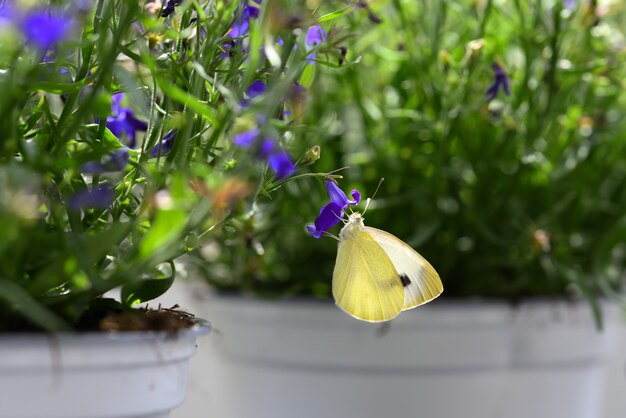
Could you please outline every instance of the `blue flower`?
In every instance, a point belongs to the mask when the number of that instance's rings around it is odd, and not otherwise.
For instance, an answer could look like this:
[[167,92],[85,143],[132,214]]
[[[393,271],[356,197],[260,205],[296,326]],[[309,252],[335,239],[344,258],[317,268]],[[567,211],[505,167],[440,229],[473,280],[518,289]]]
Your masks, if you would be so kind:
[[275,174],[277,179],[283,179],[291,175],[296,171],[296,167],[290,155],[276,143],[275,139],[267,138],[261,140],[260,135],[260,131],[257,127],[250,130],[239,133],[233,139],[233,143],[238,147],[244,149],[249,149],[256,146],[255,158],[262,160],[267,161],[269,167]]
[[309,234],[318,240],[328,229],[338,224],[343,217],[347,207],[357,205],[360,201],[361,196],[358,190],[354,189],[351,192],[352,200],[349,200],[344,192],[332,181],[326,181],[325,186],[331,201],[323,207],[314,222],[314,225],[307,225],[306,228]]
[[[326,38],[326,33],[320,25],[314,25],[308,29],[307,34],[305,40],[305,44],[308,51],[312,50],[315,46],[323,42]],[[316,57],[316,53],[313,52],[307,55],[307,59],[309,63],[313,63]]]
[[279,150],[268,157],[268,163],[269,167],[275,174],[277,179],[280,180],[286,178],[290,176],[296,171],[296,167],[291,157],[287,152],[283,150]]
[[114,194],[112,189],[106,184],[99,186],[91,188],[93,189],[86,188],[78,192],[69,198],[68,203],[68,207],[75,210],[94,208],[95,209],[105,209],[110,206],[114,199]]
[[261,143],[258,152],[259,158],[267,160],[269,168],[273,171],[279,180],[291,176],[296,170],[296,166],[288,153],[284,150],[272,139],[264,139]]
[[68,37],[72,28],[72,21],[67,17],[57,15],[53,15],[51,11],[37,9],[30,12],[20,19],[18,25],[26,40],[26,42],[45,52]]
[[489,101],[494,100],[501,88],[507,96],[511,94],[509,80],[503,68],[497,63],[493,62],[491,66],[495,73],[495,78],[493,83],[489,87],[486,92],[486,96]]
[[243,11],[239,20],[235,22],[227,36],[232,38],[236,38],[241,37],[247,34],[249,30],[250,19],[254,19],[258,18],[260,12],[258,8],[254,6],[250,5],[246,5],[243,7]]
[[240,107],[244,108],[249,105],[252,100],[262,95],[266,92],[267,88],[266,84],[260,80],[256,80],[246,88],[245,92],[247,97],[242,100]]
[[233,143],[238,147],[245,149],[251,148],[256,142],[260,134],[260,130],[257,128],[256,128],[236,134],[233,139]]
[[269,138],[267,138],[260,142],[259,148],[257,152],[258,157],[262,159],[269,159],[274,153],[278,152],[278,146],[274,140]]
[[[232,48],[239,42],[239,38],[243,37],[248,33],[250,25],[250,20],[258,18],[260,12],[259,8],[253,5],[249,5],[244,1],[242,1],[243,7],[241,14],[226,35],[228,39],[222,46],[222,51],[221,58],[226,58],[233,55]],[[259,4],[262,2],[254,0],[255,3]]]
[[102,174],[102,173],[119,171],[123,170],[128,164],[130,157],[129,153],[127,149],[121,149],[114,152],[103,162],[93,161],[85,163],[81,168],[81,172],[88,174]]
[[118,139],[124,133],[128,139],[128,148],[134,148],[136,144],[136,132],[139,131],[145,132],[147,129],[147,125],[145,122],[141,121],[136,118],[132,109],[120,106],[124,97],[124,93],[117,93],[112,96],[113,101],[112,108],[113,114],[107,117],[106,126]]
[[255,80],[251,85],[247,87],[246,92],[247,95],[252,99],[261,95],[265,93],[266,89],[266,84],[259,80]]
[[177,134],[175,130],[171,130],[165,135],[159,143],[154,146],[150,154],[151,157],[156,157],[160,156],[165,155],[170,152],[174,145],[175,140]]
[[308,29],[307,34],[305,39],[305,43],[309,46],[313,47],[323,42],[326,38],[326,33],[320,25],[314,25]]
[[175,7],[181,4],[182,4],[183,0],[169,0],[166,5],[163,9],[161,15],[163,17],[167,17],[171,15],[175,10]]

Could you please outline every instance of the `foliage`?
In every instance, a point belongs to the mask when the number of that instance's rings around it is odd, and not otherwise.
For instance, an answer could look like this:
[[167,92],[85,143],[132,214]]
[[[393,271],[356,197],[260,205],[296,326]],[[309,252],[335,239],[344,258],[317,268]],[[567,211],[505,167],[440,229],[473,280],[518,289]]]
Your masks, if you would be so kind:
[[[329,35],[320,51],[301,130],[294,130],[299,143],[321,146],[321,158],[314,167],[321,172],[349,166],[342,174],[349,180],[342,188],[355,187],[370,198],[381,178],[386,178],[366,214],[366,223],[393,233],[413,246],[437,268],[444,283],[444,296],[492,296],[514,298],[534,295],[581,294],[593,301],[600,292],[619,288],[624,275],[626,208],[626,95],[624,91],[626,48],[623,2],[538,0],[534,1],[429,1],[393,0],[350,4],[324,3],[316,15]],[[327,199],[322,182],[315,180],[288,183],[273,200],[259,199],[251,210],[229,221],[221,234],[198,250],[198,266],[212,284],[223,289],[242,289],[264,295],[308,294],[328,298],[336,246],[328,237],[316,240],[307,235],[303,225],[312,222]]]
[[[307,175],[324,177],[329,173],[314,174],[293,159],[307,150],[302,144],[293,144],[293,126],[303,127],[296,114],[306,90],[297,83],[312,62],[318,40],[308,37],[312,22],[297,18],[301,5],[278,7],[276,3],[187,0],[169,0],[165,4],[123,0],[0,2],[0,157],[0,330],[39,329],[62,331],[94,326],[86,322],[105,309],[125,309],[158,296],[168,289],[177,274],[173,260],[220,234],[232,211],[261,195],[266,200],[289,179]],[[119,303],[102,296],[121,286],[122,299]]]

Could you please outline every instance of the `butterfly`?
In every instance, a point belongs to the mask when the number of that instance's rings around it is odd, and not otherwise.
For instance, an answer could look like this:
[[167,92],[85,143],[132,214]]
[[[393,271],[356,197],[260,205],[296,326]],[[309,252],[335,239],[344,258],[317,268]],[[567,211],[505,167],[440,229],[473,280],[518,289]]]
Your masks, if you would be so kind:
[[337,305],[348,314],[358,319],[370,322],[388,321],[402,312],[426,303],[438,297],[443,292],[443,285],[435,269],[415,250],[398,238],[387,232],[364,225],[364,217],[358,212],[353,212],[348,218],[340,232],[338,251],[332,279],[332,292]]

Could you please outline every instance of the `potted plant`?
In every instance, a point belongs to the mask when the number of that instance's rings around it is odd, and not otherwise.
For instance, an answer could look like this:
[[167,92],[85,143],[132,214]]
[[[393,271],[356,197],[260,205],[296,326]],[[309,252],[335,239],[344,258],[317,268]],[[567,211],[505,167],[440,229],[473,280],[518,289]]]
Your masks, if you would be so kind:
[[[314,78],[303,120],[308,130],[295,133],[299,141],[321,147],[321,157],[312,168],[319,173],[346,166],[342,190],[356,189],[370,198],[382,177],[386,178],[366,214],[367,224],[387,230],[417,249],[436,268],[444,284],[443,297],[379,327],[351,319],[330,303],[315,302],[329,299],[337,246],[329,239],[314,240],[305,230],[329,199],[321,181],[290,182],[276,199],[256,199],[253,208],[232,219],[222,236],[208,242],[197,253],[197,266],[207,281],[221,292],[195,306],[210,315],[220,330],[208,348],[216,373],[202,385],[214,395],[204,407],[221,416],[379,416],[393,411],[405,417],[418,411],[430,417],[473,416],[523,417],[528,416],[590,417],[598,415],[602,360],[611,341],[615,315],[600,297],[620,289],[623,277],[625,182],[623,102],[623,18],[618,5],[597,7],[595,2],[447,2],[423,3],[392,1],[371,11],[363,2],[333,9],[326,5],[313,15],[328,35],[317,54]],[[227,296],[228,291],[282,300]],[[339,49],[345,56],[332,55]]]
[[267,139],[261,144],[249,136],[234,146],[228,137],[242,108],[260,108],[253,98],[263,85],[261,60],[240,60],[235,51],[252,48],[235,32],[242,11],[237,3],[168,1],[148,3],[120,0],[99,0],[92,2],[0,2],[0,69],[2,145],[0,149],[0,353],[0,417],[164,417],[184,399],[189,357],[194,353],[196,337],[209,332],[209,323],[171,306],[137,307],[159,296],[172,285],[177,271],[173,261],[220,231],[234,206],[254,192],[255,182],[282,182],[296,171],[296,163],[280,143]]

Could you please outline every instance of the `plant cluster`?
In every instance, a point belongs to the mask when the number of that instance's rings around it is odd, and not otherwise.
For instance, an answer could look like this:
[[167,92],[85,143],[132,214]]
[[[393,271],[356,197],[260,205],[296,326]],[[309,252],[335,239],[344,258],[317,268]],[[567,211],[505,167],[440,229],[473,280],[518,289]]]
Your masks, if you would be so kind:
[[[159,296],[170,287],[182,256],[215,287],[272,296],[302,294],[328,298],[336,245],[321,235],[336,232],[333,207],[343,213],[372,195],[382,177],[386,178],[366,214],[367,224],[388,230],[419,250],[440,273],[448,296],[522,296],[578,293],[590,299],[619,288],[624,275],[626,223],[626,97],[624,93],[626,37],[623,5],[609,1],[421,1],[177,0],[157,1],[97,0],[19,1],[0,1],[0,113],[0,330],[39,329],[54,331],[91,328],[104,311],[126,309]],[[121,302],[104,296],[121,287]],[[364,194],[343,195],[350,185]],[[337,187],[333,182],[344,176],[350,181]]]
[[[299,140],[304,130],[304,110],[320,50],[326,46],[326,33],[313,16],[313,11],[298,3],[266,1],[174,0],[148,2],[128,0],[52,1],[0,1],[0,123],[2,134],[0,156],[0,330],[39,329],[58,331],[96,328],[104,312],[127,309],[163,294],[177,275],[174,260],[205,244],[208,238],[224,236],[231,213],[249,211],[249,201],[266,200],[287,181],[304,176],[327,176],[308,172],[308,167],[320,154]],[[121,302],[104,296],[121,287]]]

